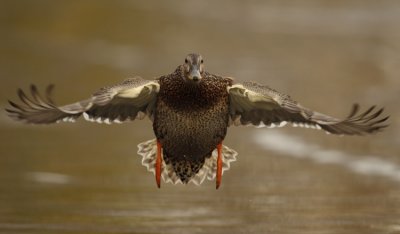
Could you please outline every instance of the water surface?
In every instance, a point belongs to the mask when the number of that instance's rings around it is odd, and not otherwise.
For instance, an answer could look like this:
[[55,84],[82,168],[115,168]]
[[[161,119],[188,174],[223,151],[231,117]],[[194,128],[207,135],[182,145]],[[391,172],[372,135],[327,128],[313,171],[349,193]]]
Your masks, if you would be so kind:
[[118,82],[127,77],[139,75],[149,79],[173,71],[188,52],[202,52],[208,71],[234,77],[238,80],[255,80],[287,93],[306,106],[338,117],[346,116],[353,102],[363,103],[364,108],[374,104],[383,105],[391,116],[389,129],[379,134],[365,137],[338,137],[311,130],[286,127],[281,129],[230,128],[225,143],[239,152],[238,160],[224,176],[221,188],[216,192],[214,181],[204,183],[201,187],[164,184],[157,190],[153,176],[141,165],[136,144],[154,138],[149,120],[137,121],[123,125],[100,125],[83,121],[47,126],[32,126],[13,122],[1,111],[0,122],[0,233],[378,233],[400,233],[400,124],[398,103],[400,99],[400,3],[393,1],[289,1],[194,1],[142,2],[136,1],[98,2],[42,1],[2,1],[0,23],[0,106],[5,107],[9,98],[16,100],[15,89],[34,83],[43,89],[48,83],[55,83],[55,101],[63,104],[85,98],[100,87]]

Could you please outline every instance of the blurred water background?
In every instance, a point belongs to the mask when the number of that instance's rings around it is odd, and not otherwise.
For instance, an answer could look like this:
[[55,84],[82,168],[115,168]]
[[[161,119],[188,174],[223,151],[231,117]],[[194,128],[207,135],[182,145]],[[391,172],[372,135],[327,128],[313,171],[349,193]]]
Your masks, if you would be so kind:
[[[0,233],[350,233],[400,233],[400,5],[399,1],[348,0],[330,1],[311,0],[281,1],[210,1],[104,1],[21,1],[1,0],[0,8]],[[136,145],[154,137],[150,120],[137,121],[123,125],[100,125],[83,121],[46,126],[31,126],[11,121],[4,112],[8,99],[16,100],[17,87],[28,88],[32,82],[42,88],[51,83],[56,85],[55,98],[58,103],[64,104],[85,98],[99,88],[136,75],[149,79],[172,72],[189,52],[199,52],[204,56],[207,70],[213,73],[235,77],[237,81],[251,80],[266,84],[291,96],[306,106],[337,117],[345,117],[353,102],[361,103],[364,108],[375,104],[386,107],[392,125],[382,133],[365,137],[338,137],[311,130],[288,127],[281,129],[230,128],[225,143],[239,152],[238,160],[224,176],[221,188],[216,192],[214,182],[207,182],[200,187],[163,184],[161,190],[156,188],[154,178],[141,164]]]

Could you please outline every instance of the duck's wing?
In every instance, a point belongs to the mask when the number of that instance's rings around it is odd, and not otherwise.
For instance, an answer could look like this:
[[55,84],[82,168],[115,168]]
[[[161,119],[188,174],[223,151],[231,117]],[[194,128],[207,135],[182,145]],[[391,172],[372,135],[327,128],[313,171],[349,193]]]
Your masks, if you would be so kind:
[[18,95],[23,103],[22,105],[9,101],[11,108],[6,109],[9,116],[15,120],[35,124],[48,124],[63,121],[73,121],[83,115],[86,120],[102,123],[122,122],[138,118],[142,118],[146,115],[152,119],[154,106],[159,89],[159,84],[157,80],[145,80],[139,77],[135,77],[126,80],[119,84],[113,86],[102,88],[87,99],[78,102],[63,106],[59,106],[55,105],[51,98],[51,94],[53,87],[52,85],[48,86],[45,98],[42,97],[35,86],[31,84],[30,91],[32,97],[30,98],[19,88]]
[[292,99],[288,95],[282,94],[268,87],[252,82],[246,82],[241,84],[235,84],[229,87],[228,90],[230,97],[230,113],[231,123],[238,125],[248,125],[277,127],[290,123],[295,126],[322,129],[329,133],[335,134],[356,135],[362,135],[379,131],[387,126],[385,122],[389,116],[381,117],[384,108],[376,110],[374,106],[359,114],[359,106],[355,103],[348,117],[344,119],[339,119],[323,114],[314,111],[304,107]]

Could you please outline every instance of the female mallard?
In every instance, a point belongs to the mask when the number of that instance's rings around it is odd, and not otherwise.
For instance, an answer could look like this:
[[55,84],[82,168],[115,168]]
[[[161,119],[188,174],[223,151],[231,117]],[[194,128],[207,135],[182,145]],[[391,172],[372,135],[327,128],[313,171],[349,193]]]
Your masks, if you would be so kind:
[[153,121],[153,130],[157,138],[140,144],[138,153],[143,157],[142,164],[154,173],[159,188],[161,176],[167,182],[201,184],[205,178],[212,179],[216,178],[216,188],[220,186],[223,171],[229,169],[229,164],[236,159],[237,152],[222,145],[229,125],[249,125],[275,127],[281,127],[288,122],[294,125],[322,129],[331,134],[361,135],[376,132],[387,126],[385,122],[389,117],[379,118],[383,109],[375,111],[373,107],[358,115],[358,105],[354,105],[350,115],[345,119],[341,120],[313,111],[302,106],[288,96],[265,86],[250,82],[234,84],[232,79],[205,72],[202,55],[190,54],[186,58],[184,64],[179,66],[172,74],[162,76],[154,80],[145,80],[139,77],[128,79],[119,84],[101,89],[86,100],[59,107],[55,105],[50,97],[52,86],[47,87],[45,100],[40,96],[35,86],[31,86],[32,99],[28,98],[22,90],[18,90],[19,97],[25,105],[23,106],[10,102],[12,109],[6,109],[10,117],[16,120],[34,124],[47,124],[62,121],[73,121],[82,115],[87,120],[100,123],[124,122],[147,116]]

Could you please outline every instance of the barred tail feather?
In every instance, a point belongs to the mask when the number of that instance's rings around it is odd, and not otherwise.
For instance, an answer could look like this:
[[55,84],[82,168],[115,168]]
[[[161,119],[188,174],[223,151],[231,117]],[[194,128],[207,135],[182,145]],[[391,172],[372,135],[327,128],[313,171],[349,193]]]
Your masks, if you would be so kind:
[[[138,144],[138,153],[142,158],[142,165],[146,167],[149,172],[155,173],[155,166],[157,147],[156,138],[148,141]],[[198,185],[202,184],[206,178],[209,180],[214,180],[216,176],[217,164],[217,152],[215,149],[212,153],[211,157],[206,159],[203,166],[196,175],[190,178],[189,182]],[[162,162],[162,177],[164,182],[167,183],[177,184],[182,182],[175,172],[172,165],[166,164],[164,160]],[[230,166],[230,163],[236,161],[237,152],[224,145],[223,144],[222,152],[222,156],[223,165],[222,172],[229,170]]]

